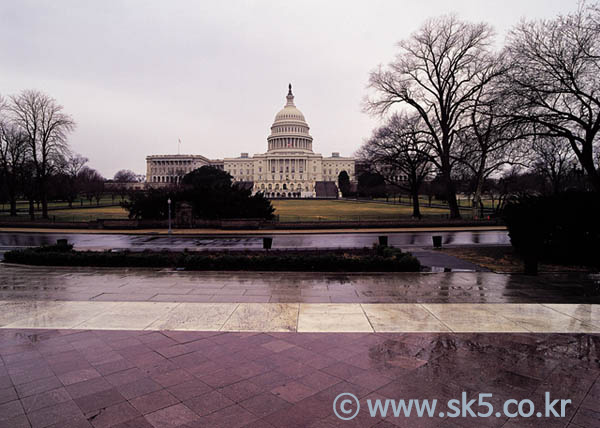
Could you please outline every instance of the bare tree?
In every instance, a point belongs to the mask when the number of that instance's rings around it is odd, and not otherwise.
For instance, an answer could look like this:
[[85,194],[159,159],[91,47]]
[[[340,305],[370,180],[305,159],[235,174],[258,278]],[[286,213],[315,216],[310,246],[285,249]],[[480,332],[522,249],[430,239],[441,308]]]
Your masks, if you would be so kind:
[[104,191],[104,179],[100,173],[94,169],[84,166],[79,173],[77,179],[81,186],[83,192],[91,203],[95,198],[98,206]]
[[25,90],[18,95],[10,97],[12,102],[9,107],[13,115],[13,123],[18,126],[26,137],[35,171],[37,185],[42,205],[42,218],[48,218],[48,179],[59,163],[62,157],[68,151],[67,136],[74,128],[75,124],[70,116],[62,112],[63,108],[52,98],[41,92],[33,90]]
[[507,111],[509,96],[497,84],[495,78],[486,85],[482,85],[474,95],[467,110],[468,116],[463,128],[458,134],[461,141],[458,149],[462,152],[457,156],[465,173],[471,178],[473,195],[472,202],[472,215],[474,219],[479,211],[483,217],[483,206],[482,197],[485,181],[508,165],[523,164],[525,152],[523,145],[516,144],[527,135],[526,127],[518,121],[514,120]]
[[80,173],[88,161],[88,158],[76,153],[70,153],[63,158],[63,162],[59,169],[66,177],[66,184],[68,188],[64,193],[66,196],[69,204],[69,208],[72,208],[73,201],[77,198],[82,186],[78,179]]
[[600,11],[582,2],[576,12],[550,20],[540,21],[523,21],[512,30],[509,36],[507,50],[514,66],[506,76],[506,86],[513,94],[513,114],[516,118],[536,125],[539,132],[548,136],[560,138],[569,142],[571,148],[595,189],[600,191],[600,174],[598,170],[599,148],[597,135],[600,130]]
[[113,180],[118,183],[128,183],[137,182],[138,180],[137,176],[134,171],[123,169],[115,173]]
[[27,142],[25,136],[20,129],[14,126],[5,115],[6,110],[6,104],[2,98],[0,98],[0,169],[7,191],[10,207],[10,216],[17,216],[17,199],[22,175],[25,171],[25,163],[28,158]]
[[545,179],[550,186],[551,190],[555,194],[565,190],[568,177],[573,171],[573,164],[575,161],[575,155],[572,150],[568,141],[556,137],[546,136],[533,137],[532,152],[532,167],[536,171]]
[[422,121],[418,115],[394,114],[386,122],[383,126],[375,130],[372,136],[359,151],[359,154],[372,170],[383,176],[387,183],[410,192],[412,198],[413,212],[412,217],[421,218],[419,198],[419,191],[423,182],[432,170],[431,157],[429,152],[430,147],[427,141],[429,135],[422,130]]
[[461,21],[454,16],[444,16],[428,21],[408,39],[399,43],[401,52],[392,63],[371,73],[369,86],[374,90],[376,95],[366,100],[366,111],[378,114],[385,113],[396,104],[408,106],[420,115],[431,138],[431,146],[434,156],[432,160],[444,179],[451,218],[461,218],[456,196],[456,189],[453,179],[453,168],[457,161],[459,139],[457,134],[463,125],[468,108],[479,89],[500,73],[501,69],[494,63],[490,46],[495,35],[489,25],[482,23],[475,24]]

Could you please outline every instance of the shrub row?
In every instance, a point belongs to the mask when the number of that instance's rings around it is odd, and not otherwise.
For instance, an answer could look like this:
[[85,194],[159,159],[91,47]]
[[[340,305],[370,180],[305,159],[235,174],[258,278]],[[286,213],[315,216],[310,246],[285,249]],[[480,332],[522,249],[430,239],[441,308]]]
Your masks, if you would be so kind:
[[570,191],[554,195],[546,196],[523,195],[509,202],[504,209],[503,216],[509,231],[511,242],[516,251],[528,262],[535,264],[539,261],[543,261],[560,264],[573,264],[600,267],[600,258],[597,251],[600,246],[600,194],[592,192]]
[[10,251],[4,254],[5,262],[47,266],[83,266],[106,267],[160,267],[183,268],[187,270],[260,271],[291,271],[354,272],[368,271],[375,272],[411,272],[420,270],[420,262],[409,253],[403,253],[399,250],[373,251],[361,254],[345,253],[317,253],[303,254],[296,252],[289,254],[281,253],[200,253],[178,252],[102,252],[62,250],[53,246]]

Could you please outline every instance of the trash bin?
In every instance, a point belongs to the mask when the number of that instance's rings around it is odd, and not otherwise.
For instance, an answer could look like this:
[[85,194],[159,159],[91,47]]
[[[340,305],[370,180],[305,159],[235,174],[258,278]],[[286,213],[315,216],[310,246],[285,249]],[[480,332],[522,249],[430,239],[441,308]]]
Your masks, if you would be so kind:
[[263,249],[268,250],[270,250],[272,246],[273,237],[263,237]]
[[437,236],[432,236],[433,243],[433,247],[436,248],[442,248],[442,236],[436,235]]
[[388,245],[388,236],[379,236],[378,239],[379,245],[385,247],[389,246]]

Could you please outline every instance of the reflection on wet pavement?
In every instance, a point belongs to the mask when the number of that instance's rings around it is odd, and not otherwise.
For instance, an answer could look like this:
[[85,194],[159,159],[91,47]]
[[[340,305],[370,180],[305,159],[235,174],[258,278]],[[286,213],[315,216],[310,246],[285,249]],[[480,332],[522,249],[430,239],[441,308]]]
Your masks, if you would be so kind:
[[487,400],[498,411],[507,399],[531,400],[536,409],[543,409],[546,391],[555,399],[569,399],[564,418],[548,417],[510,419],[506,416],[487,418],[449,418],[436,412],[432,418],[372,418],[364,411],[348,426],[465,427],[479,426],[530,427],[598,427],[600,388],[600,335],[469,334],[438,333],[430,334],[390,334],[356,333],[349,334],[108,331],[0,330],[0,356],[3,386],[2,425],[7,427],[92,426],[168,427],[184,424],[191,427],[241,426],[298,427],[331,427],[341,425],[332,410],[333,400],[342,392],[354,394],[366,410],[366,399],[437,399],[441,410],[446,411],[447,400],[459,398],[464,390],[472,400],[481,392],[493,394]]
[[59,300],[195,302],[244,303],[472,303],[600,303],[600,279],[598,275],[586,274],[546,274],[533,277],[516,274],[498,274],[489,272],[348,274],[344,273],[234,272],[199,272],[156,269],[41,267],[0,264],[0,300]]
[[472,304],[466,303],[453,305],[437,304],[367,304],[345,303],[341,304],[321,303],[244,303],[236,304],[220,303],[118,302],[23,302],[22,306],[16,306],[13,301],[0,301],[3,318],[0,328],[127,330],[163,330],[167,325],[169,330],[224,331],[301,332],[494,332],[579,333],[600,333],[600,312],[595,305],[557,305],[553,307],[540,304]]
[[397,247],[432,247],[432,235],[441,235],[444,245],[510,245],[507,231],[447,231],[425,232],[363,233],[325,233],[295,234],[291,233],[273,235],[267,234],[207,236],[155,235],[60,233],[30,233],[4,232],[0,233],[0,248],[5,249],[55,244],[57,239],[66,239],[78,248],[93,249],[128,249],[133,250],[156,249],[181,250],[186,249],[199,251],[206,250],[226,250],[230,249],[247,250],[262,250],[262,236],[273,236],[273,249],[345,248],[357,248],[370,247],[378,241],[378,235],[388,235],[389,245]]

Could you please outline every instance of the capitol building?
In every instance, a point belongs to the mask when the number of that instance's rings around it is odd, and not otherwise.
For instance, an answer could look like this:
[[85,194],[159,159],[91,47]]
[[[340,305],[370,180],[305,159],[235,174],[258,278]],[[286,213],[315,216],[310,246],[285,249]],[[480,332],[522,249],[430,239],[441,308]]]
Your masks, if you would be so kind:
[[320,153],[313,153],[313,138],[310,134],[310,129],[303,114],[296,106],[290,83],[285,105],[276,115],[267,140],[267,152],[250,156],[246,153],[241,153],[240,157],[212,160],[200,155],[152,155],[146,157],[147,169],[146,179],[148,186],[155,187],[178,184],[186,173],[205,165],[213,166],[228,172],[239,185],[251,188],[253,193],[261,192],[268,198],[287,198],[338,197],[338,175],[343,171],[347,173],[351,181],[355,181],[355,157],[342,157],[337,153],[332,153],[332,157],[323,157]]

